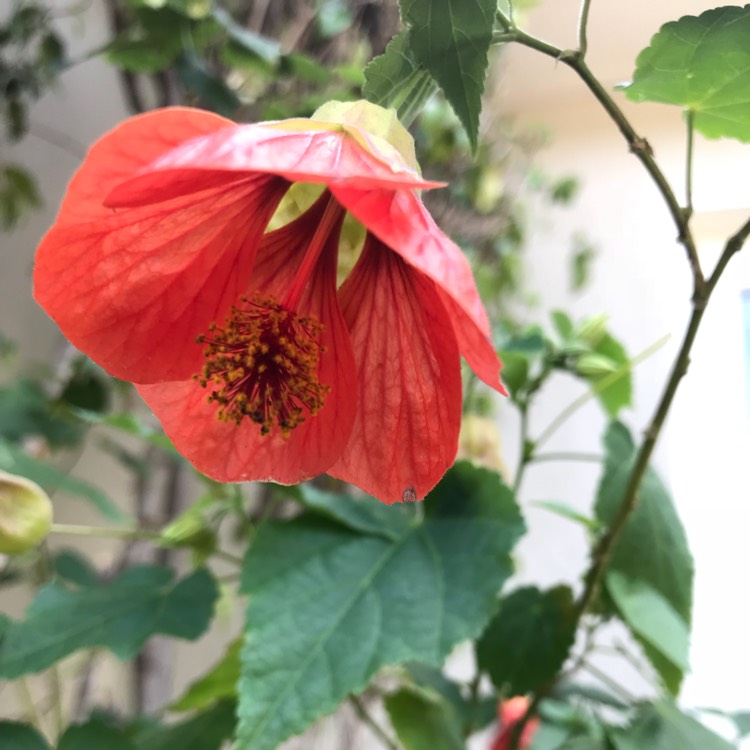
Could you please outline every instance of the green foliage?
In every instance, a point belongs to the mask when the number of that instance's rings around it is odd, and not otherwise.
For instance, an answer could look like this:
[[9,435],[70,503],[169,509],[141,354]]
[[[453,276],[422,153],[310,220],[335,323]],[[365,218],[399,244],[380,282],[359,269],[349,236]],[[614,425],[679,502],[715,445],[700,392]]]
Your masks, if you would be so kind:
[[729,137],[750,142],[750,52],[747,41],[750,31],[750,7],[727,6],[708,10],[698,16],[687,16],[664,25],[638,57],[632,83],[625,88],[627,96],[634,101],[652,101],[678,105],[693,113],[693,121],[696,128],[710,138]]
[[9,230],[16,226],[27,213],[41,205],[41,200],[36,182],[31,174],[19,166],[8,164],[0,167],[0,229]]
[[409,31],[409,47],[416,61],[426,69],[439,85],[464,126],[473,151],[477,148],[481,99],[488,62],[488,54],[497,6],[496,0],[475,0],[469,3],[458,0],[400,0],[402,18]]
[[220,699],[230,699],[234,697],[236,690],[236,686],[240,676],[240,655],[241,641],[237,640],[230,644],[225,655],[206,675],[192,683],[183,696],[171,705],[171,709],[175,711],[186,711],[205,708],[213,704]]
[[642,580],[629,579],[613,569],[607,574],[606,581],[607,590],[621,615],[635,633],[670,661],[676,667],[684,672],[689,670],[688,652],[689,648],[689,630],[685,621],[663,596]]
[[10,13],[0,26],[0,115],[4,117],[6,135],[11,140],[18,140],[28,131],[28,108],[30,103],[39,98],[54,81],[63,64],[65,54],[64,43],[52,26],[53,14],[44,3],[31,0],[23,0],[14,3]]
[[645,748],[653,750],[730,750],[734,746],[709,730],[694,719],[680,711],[672,702],[659,701],[652,704],[643,704],[628,728],[623,730],[614,729],[609,732],[609,737],[616,750],[641,750]]
[[385,52],[370,62],[365,70],[365,81],[362,93],[367,100],[382,106],[398,108],[413,89],[420,66],[415,61],[410,49],[408,31],[402,31],[391,39],[386,48]]
[[133,657],[151,635],[160,634],[193,640],[203,633],[210,623],[217,594],[216,583],[205,569],[198,570],[177,583],[173,583],[174,572],[169,569],[157,566],[141,566],[130,568],[108,583],[72,590],[58,583],[49,584],[41,589],[27,611],[24,620],[12,621],[0,614],[0,677],[11,678],[43,670],[68,655],[83,648],[106,647],[123,659]]
[[465,746],[461,724],[451,705],[443,698],[435,693],[409,687],[405,687],[394,693],[389,694],[385,699],[385,705],[396,733],[405,750],[464,750]]
[[69,726],[59,739],[57,750],[90,750],[94,748],[107,748],[107,750],[135,750],[135,745],[125,736],[121,730],[104,722],[98,718],[93,718],[85,723]]
[[[618,573],[629,583],[641,581],[662,597],[687,628],[691,620],[693,568],[693,562],[683,527],[678,517],[671,498],[655,471],[649,467],[640,488],[638,506],[629,518],[612,556],[609,569]],[[622,423],[612,422],[605,436],[606,459],[604,473],[599,485],[595,509],[597,518],[605,525],[611,524],[620,506],[636,457],[636,447],[630,434]],[[646,642],[644,649],[669,690],[676,695],[683,676],[683,669],[676,666]],[[637,636],[644,627],[642,619],[631,624],[625,612],[620,612]]]
[[400,507],[385,508],[369,498],[358,501],[378,508],[375,514],[391,513],[394,519],[369,532],[371,514],[346,513],[338,497],[315,497],[315,509],[288,523],[264,524],[246,558],[242,590],[249,595],[240,689],[238,747],[273,748],[282,740],[304,729],[311,721],[330,711],[349,693],[359,693],[381,666],[415,660],[438,667],[456,643],[479,634],[496,607],[495,594],[512,569],[508,555],[524,526],[510,491],[490,472],[459,463],[427,499],[425,519],[409,523]]
[[561,586],[545,591],[533,587],[521,588],[505,596],[501,601],[499,610],[477,643],[477,659],[480,667],[489,674],[495,686],[506,695],[523,695],[552,678],[563,664],[573,643],[576,623],[573,614],[573,595],[568,587]]
[[40,733],[35,729],[22,723],[0,720],[0,746],[4,750],[50,750],[49,745]]

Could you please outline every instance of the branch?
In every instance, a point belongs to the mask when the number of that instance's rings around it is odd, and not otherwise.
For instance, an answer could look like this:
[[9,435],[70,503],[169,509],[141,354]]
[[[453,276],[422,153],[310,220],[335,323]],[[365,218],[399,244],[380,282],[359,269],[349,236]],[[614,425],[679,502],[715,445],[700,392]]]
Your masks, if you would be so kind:
[[677,239],[685,249],[693,278],[694,293],[696,297],[702,294],[705,282],[693,236],[689,224],[689,212],[681,207],[666,177],[654,159],[653,152],[647,140],[637,134],[630,122],[604,87],[594,75],[586,63],[580,51],[563,50],[527,34],[519,29],[514,29],[504,34],[504,41],[513,41],[559,61],[572,68],[602,106],[618,128],[627,142],[632,153],[639,159],[654,182],[667,206],[678,233]]

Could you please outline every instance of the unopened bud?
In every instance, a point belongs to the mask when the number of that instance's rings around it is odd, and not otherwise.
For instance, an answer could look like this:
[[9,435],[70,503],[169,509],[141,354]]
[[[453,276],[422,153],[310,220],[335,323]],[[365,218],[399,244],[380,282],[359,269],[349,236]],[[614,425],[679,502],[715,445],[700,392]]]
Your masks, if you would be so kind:
[[596,347],[605,335],[608,317],[605,313],[586,318],[576,331],[576,337],[591,347]]
[[20,554],[32,548],[42,541],[49,532],[52,521],[52,505],[48,496],[41,487],[28,479],[0,471],[0,553],[11,554]]
[[594,353],[589,353],[581,356],[577,361],[575,365],[575,371],[580,375],[587,377],[593,377],[602,376],[616,372],[619,366],[614,361],[607,357]]

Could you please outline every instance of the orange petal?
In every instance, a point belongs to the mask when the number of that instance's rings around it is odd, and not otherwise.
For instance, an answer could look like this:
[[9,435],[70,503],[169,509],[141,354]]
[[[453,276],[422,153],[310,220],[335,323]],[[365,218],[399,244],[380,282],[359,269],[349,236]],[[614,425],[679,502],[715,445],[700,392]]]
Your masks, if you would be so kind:
[[450,319],[462,354],[477,376],[496,390],[507,395],[499,377],[501,365],[490,338],[490,329],[487,315],[478,293],[468,261],[460,249],[437,226],[417,195],[410,191],[389,192],[382,190],[367,191],[333,185],[330,191],[348,210],[385,244],[404,258],[409,264],[423,273],[436,283],[450,314]]
[[[326,471],[341,453],[349,438],[354,420],[357,391],[355,367],[351,342],[336,296],[336,265],[337,237],[332,237],[327,244],[300,301],[299,310],[300,315],[314,315],[325,327],[319,339],[325,350],[321,356],[319,371],[320,382],[331,387],[323,407],[316,416],[309,416],[284,439],[278,432],[261,437],[259,426],[246,419],[238,426],[218,420],[216,405],[207,403],[207,392],[193,381],[136,386],[161,421],[165,431],[180,452],[202,472],[219,481],[267,480],[287,484],[297,483]],[[290,224],[266,236],[259,257],[259,268],[254,271],[248,290],[279,296],[307,247],[316,218],[315,208]],[[273,272],[277,260],[283,272],[279,277]]]
[[332,475],[355,484],[384,502],[391,503],[410,497],[423,498],[455,460],[461,413],[460,356],[449,318],[434,283],[413,269],[372,235],[368,235],[365,247],[356,267],[338,293],[354,347],[359,382],[359,401],[352,435],[341,458],[329,471]]
[[107,211],[87,224],[58,221],[43,239],[37,254],[34,276],[34,297],[57,323],[70,341],[116,377],[142,383],[188,378],[200,368],[201,352],[194,339],[214,320],[220,321],[245,288],[263,232],[287,185],[277,178],[257,176],[146,206]]
[[57,222],[86,221],[111,215],[111,211],[103,207],[102,200],[114,186],[123,181],[132,178],[135,173],[166,152],[195,137],[207,135],[223,128],[236,126],[233,122],[217,115],[197,109],[182,107],[170,107],[129,118],[98,140],[89,151],[82,165],[70,182],[58,216]]
[[340,183],[363,189],[429,188],[442,184],[425,181],[413,172],[396,170],[372,153],[343,130],[322,130],[292,131],[261,125],[239,125],[232,128],[225,128],[191,141],[166,153],[149,165],[143,173],[119,184],[107,197],[107,204],[113,206],[138,205],[153,199],[153,174],[160,172],[208,171],[225,170],[230,172],[275,174],[291,182]]

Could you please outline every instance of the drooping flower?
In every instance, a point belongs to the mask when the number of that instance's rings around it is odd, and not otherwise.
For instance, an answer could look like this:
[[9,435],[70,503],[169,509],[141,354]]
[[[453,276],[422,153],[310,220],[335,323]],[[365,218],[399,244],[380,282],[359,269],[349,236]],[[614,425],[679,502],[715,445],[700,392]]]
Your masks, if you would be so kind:
[[[135,383],[176,446],[199,470],[220,481],[268,480],[292,484],[324,472],[353,483],[386,502],[425,496],[455,459],[461,412],[460,352],[481,379],[502,393],[499,361],[489,339],[489,324],[464,255],[436,226],[416,192],[435,186],[418,176],[411,139],[391,112],[362,102],[325,104],[314,118],[244,126],[196,109],[170,108],[131,118],[96,142],[71,182],[56,221],[39,246],[35,269],[35,297],[73,344],[115,376]],[[366,228],[361,254],[345,282],[337,289],[337,253],[342,238],[355,222]]]
[[[499,729],[489,750],[510,750],[512,735],[515,727],[525,714],[529,706],[528,698],[521,696],[516,696],[507,700],[500,701],[498,708]],[[518,742],[518,750],[523,750],[530,747],[534,735],[539,725],[540,721],[538,717],[532,717],[527,722],[523,729]]]

